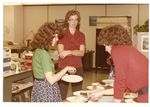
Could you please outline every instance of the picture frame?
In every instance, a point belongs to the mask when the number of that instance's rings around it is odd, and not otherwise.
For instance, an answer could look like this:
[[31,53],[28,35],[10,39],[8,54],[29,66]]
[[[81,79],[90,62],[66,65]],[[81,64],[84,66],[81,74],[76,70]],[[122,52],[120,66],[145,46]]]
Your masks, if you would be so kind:
[[148,53],[149,49],[149,32],[137,32],[137,49],[143,53]]
[[141,51],[146,52],[150,51],[149,50],[149,39],[147,35],[143,34],[142,36],[141,34]]
[[89,26],[96,26],[97,24],[97,16],[89,16]]

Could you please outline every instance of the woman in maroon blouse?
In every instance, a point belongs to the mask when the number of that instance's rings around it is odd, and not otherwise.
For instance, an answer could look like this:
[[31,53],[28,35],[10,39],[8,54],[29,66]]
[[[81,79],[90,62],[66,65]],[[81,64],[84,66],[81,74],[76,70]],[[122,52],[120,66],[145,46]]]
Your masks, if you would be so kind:
[[[148,102],[148,59],[141,53],[135,48],[132,45],[131,37],[128,33],[126,29],[119,25],[113,25],[115,26],[110,26],[103,29],[100,33],[98,38],[98,42],[99,44],[103,44],[108,52],[111,54],[114,63],[115,69],[115,73],[114,92],[114,101],[117,102],[121,102],[124,94],[127,90],[132,92],[136,92],[138,93],[138,97],[136,99],[137,102]],[[96,95],[93,97],[92,95],[93,99]]]
[[[68,11],[65,17],[65,22],[66,20],[67,27],[64,31],[64,35],[62,39],[59,40],[58,45],[59,54],[60,58],[58,62],[58,67],[59,69],[63,69],[65,67],[70,65],[71,66],[75,67],[77,70],[76,75],[78,75],[83,76],[83,72],[82,57],[84,55],[85,47],[85,35],[81,32],[79,31],[80,17],[80,13],[78,11],[74,10],[69,10],[71,11]],[[67,95],[67,91],[68,89],[69,83],[63,81],[59,81],[59,85],[62,98],[63,99],[65,99]],[[79,83],[72,83],[72,92],[77,91],[82,89],[82,82],[77,82]]]

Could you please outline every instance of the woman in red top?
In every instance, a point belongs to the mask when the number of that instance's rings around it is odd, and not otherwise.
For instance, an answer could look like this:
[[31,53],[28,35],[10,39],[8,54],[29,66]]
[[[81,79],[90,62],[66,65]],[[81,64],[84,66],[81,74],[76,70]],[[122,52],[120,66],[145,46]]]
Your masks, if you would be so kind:
[[138,92],[138,96],[136,100],[138,102],[148,102],[148,59],[141,53],[135,48],[133,47],[132,46],[131,36],[128,33],[126,29],[119,25],[113,25],[115,26],[110,26],[103,29],[100,33],[98,39],[98,43],[101,44],[105,45],[106,50],[111,54],[114,63],[115,69],[115,73],[114,92],[114,101],[116,102],[120,102],[123,100],[123,96],[125,92],[125,91],[129,90],[132,92]]
[[[71,11],[68,11],[65,17],[66,25],[67,23],[67,28],[65,29],[63,38],[59,40],[58,45],[59,54],[60,58],[58,63],[58,67],[59,69],[63,69],[65,67],[70,65],[71,66],[75,67],[77,70],[76,75],[78,75],[83,76],[83,72],[82,57],[84,55],[85,47],[85,35],[81,32],[79,31],[80,17],[80,13],[78,11],[74,10],[69,10]],[[62,98],[63,99],[65,99],[67,95],[67,91],[68,89],[69,83],[63,81],[59,81],[59,85]],[[77,82],[79,83],[72,83],[72,92],[77,91],[82,89],[82,82]]]

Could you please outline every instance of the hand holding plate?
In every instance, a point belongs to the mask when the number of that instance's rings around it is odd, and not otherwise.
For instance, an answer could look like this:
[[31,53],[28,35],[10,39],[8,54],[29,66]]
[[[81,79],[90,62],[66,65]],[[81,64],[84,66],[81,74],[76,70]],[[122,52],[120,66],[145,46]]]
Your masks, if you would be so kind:
[[72,67],[69,67],[68,69],[68,73],[72,74],[72,75],[76,73],[76,68]]

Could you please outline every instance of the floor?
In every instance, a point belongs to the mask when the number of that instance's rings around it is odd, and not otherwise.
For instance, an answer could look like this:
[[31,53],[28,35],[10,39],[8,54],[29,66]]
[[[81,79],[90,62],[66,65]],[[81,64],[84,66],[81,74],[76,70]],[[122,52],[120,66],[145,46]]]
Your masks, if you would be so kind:
[[[105,70],[98,70],[96,74],[95,70],[91,70],[89,71],[85,71],[84,74],[83,79],[83,83],[82,90],[86,90],[86,87],[90,85],[91,85],[92,82],[99,82],[104,79],[107,79],[108,78],[108,74],[109,72]],[[67,97],[72,96],[71,84],[70,86],[69,84],[68,94],[67,92]]]

